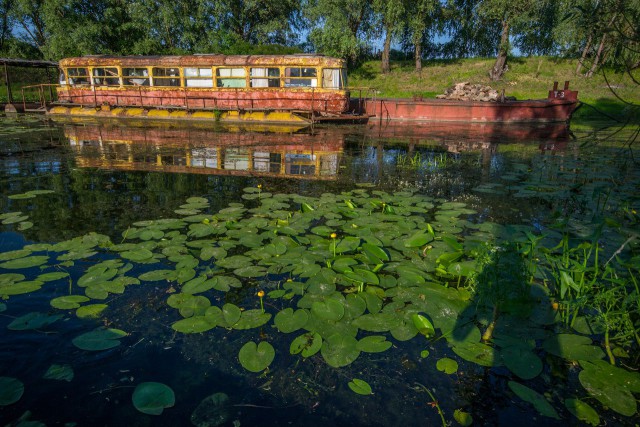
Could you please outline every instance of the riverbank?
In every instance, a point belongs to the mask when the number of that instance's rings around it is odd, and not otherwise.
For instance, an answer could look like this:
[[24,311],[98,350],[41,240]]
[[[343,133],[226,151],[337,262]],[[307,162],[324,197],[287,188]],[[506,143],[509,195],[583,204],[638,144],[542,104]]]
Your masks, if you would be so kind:
[[[603,120],[609,118],[625,121],[628,116],[635,117],[631,112],[633,108],[621,100],[640,106],[640,90],[628,75],[607,71],[606,77],[599,73],[590,78],[576,76],[575,71],[577,63],[575,59],[560,59],[548,57],[510,58],[509,70],[501,82],[491,82],[487,73],[495,59],[481,58],[424,61],[422,72],[417,74],[414,61],[396,61],[391,63],[391,73],[382,75],[380,61],[368,61],[349,73],[349,85],[353,87],[375,88],[375,95],[379,97],[409,97],[420,96],[426,98],[435,97],[456,83],[465,81],[491,86],[500,92],[504,89],[506,95],[522,99],[545,99],[555,80],[559,82],[570,81],[570,89],[578,91],[578,99],[586,105],[575,113],[574,119],[578,121]],[[607,84],[607,79],[616,93],[615,95]],[[635,76],[637,81],[640,76]]]

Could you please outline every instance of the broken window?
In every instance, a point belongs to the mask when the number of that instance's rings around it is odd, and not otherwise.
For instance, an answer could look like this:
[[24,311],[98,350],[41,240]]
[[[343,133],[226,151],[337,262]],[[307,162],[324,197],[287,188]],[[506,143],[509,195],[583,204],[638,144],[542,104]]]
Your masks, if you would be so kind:
[[285,69],[285,87],[317,87],[317,71],[315,68],[303,67],[300,68],[296,67],[289,67]]
[[244,68],[217,68],[216,73],[216,87],[235,88],[241,88],[246,87],[246,72]]
[[149,74],[147,68],[123,68],[122,72],[123,76],[124,85],[143,86],[149,86]]
[[95,67],[92,72],[94,85],[101,86],[120,86],[120,78],[117,67]]
[[251,75],[250,83],[251,87],[280,87],[280,70],[277,68],[250,68],[250,77]]
[[213,87],[212,73],[212,69],[208,67],[209,68],[184,68],[185,86],[190,87]]
[[180,86],[180,74],[178,68],[164,68],[154,67],[152,70],[152,82],[153,86],[178,87]]

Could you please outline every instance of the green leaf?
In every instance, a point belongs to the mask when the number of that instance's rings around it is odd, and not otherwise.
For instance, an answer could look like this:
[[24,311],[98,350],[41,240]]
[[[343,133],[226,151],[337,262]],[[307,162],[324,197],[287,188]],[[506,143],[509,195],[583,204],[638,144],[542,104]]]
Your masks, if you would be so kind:
[[236,323],[232,325],[233,329],[243,330],[248,329],[256,328],[262,326],[268,322],[271,318],[271,313],[265,313],[260,309],[252,309],[250,310],[246,310],[241,312],[240,319]]
[[43,376],[44,379],[48,379],[61,380],[69,382],[74,378],[74,372],[70,365],[64,365],[52,364],[47,371]]
[[461,426],[466,427],[470,426],[473,422],[473,418],[472,418],[471,414],[470,414],[459,409],[455,409],[457,410],[454,410],[454,418]]
[[187,318],[175,322],[171,325],[173,329],[179,332],[186,333],[200,333],[214,328],[216,325],[215,319],[209,316],[195,316]]
[[580,382],[590,395],[599,400],[602,404],[619,413],[626,416],[633,416],[637,411],[637,403],[633,393],[640,393],[640,374],[637,372],[631,372],[621,368],[613,366],[603,360],[598,360],[593,362],[583,361],[579,362],[583,369],[579,374],[579,378]]
[[128,334],[122,330],[114,329],[104,329],[100,328],[81,335],[73,339],[72,341],[75,346],[81,349],[89,351],[98,351],[112,348],[120,345],[120,339]]
[[65,310],[68,309],[72,309],[80,307],[80,303],[86,302],[90,300],[88,297],[80,295],[68,295],[51,299],[50,303],[52,307]]
[[584,402],[578,399],[566,399],[565,404],[566,408],[579,420],[587,423],[593,426],[598,426],[600,423],[600,418],[598,414],[591,406]]
[[461,342],[459,343],[455,343],[452,349],[459,356],[465,360],[472,362],[484,367],[500,366],[499,352],[495,349],[485,344],[473,342]]
[[562,358],[569,360],[581,360],[590,361],[602,359],[605,355],[601,348],[596,346],[592,345],[592,341],[589,337],[571,334],[555,334],[547,339],[543,344],[543,348],[548,352]]
[[349,388],[356,393],[362,395],[371,395],[373,394],[371,386],[367,382],[363,380],[354,378],[353,380],[348,383]]
[[307,358],[317,353],[321,349],[323,341],[319,333],[314,332],[310,332],[299,336],[294,339],[290,345],[290,354],[300,354],[304,357]]
[[508,369],[519,377],[525,380],[533,379],[541,373],[543,369],[543,364],[541,359],[529,349],[515,346],[511,346],[502,349],[500,353],[502,361]]
[[444,372],[447,374],[452,374],[457,372],[458,368],[458,364],[455,360],[448,358],[445,357],[438,360],[436,364],[436,367],[439,371]]
[[222,311],[223,317],[229,328],[239,321],[242,313],[239,307],[231,303],[223,304]]
[[108,306],[105,304],[91,304],[85,306],[79,307],[76,311],[76,316],[80,318],[95,318],[99,316]]
[[321,352],[324,359],[330,366],[337,368],[349,365],[356,360],[361,351],[357,349],[357,340],[352,336],[341,334],[334,334],[327,338],[323,343],[321,348]]
[[286,333],[290,333],[300,329],[308,322],[309,315],[306,309],[299,309],[295,311],[291,308],[287,308],[277,313],[274,319],[274,323],[280,332]]
[[532,404],[534,407],[541,415],[559,420],[560,418],[556,411],[545,398],[543,395],[519,383],[510,380],[508,383],[509,388],[519,397],[527,402]]
[[257,346],[254,342],[250,341],[241,348],[239,354],[239,359],[242,366],[250,372],[261,372],[269,366],[275,357],[275,351],[272,345],[265,341],[261,341]]
[[422,231],[418,231],[408,238],[404,240],[404,247],[410,248],[419,247],[423,246],[430,242],[434,239],[433,235],[427,232]]
[[62,315],[58,314],[54,315],[46,313],[32,312],[14,319],[7,327],[9,330],[27,330],[40,329],[53,323],[63,317]]
[[0,377],[0,406],[6,406],[14,403],[18,401],[22,396],[24,392],[24,384],[19,380],[15,378],[9,377]]
[[172,389],[164,384],[156,382],[145,382],[138,385],[134,391],[132,397],[132,401],[135,408],[140,412],[151,415],[161,415],[164,409],[174,406],[175,402],[175,395]]
[[38,256],[29,256],[21,258],[15,259],[0,263],[0,268],[11,269],[23,269],[38,266],[45,264],[49,260],[49,256],[43,255]]
[[357,282],[361,282],[369,284],[379,284],[379,280],[376,274],[368,270],[358,268],[354,268],[352,272],[345,272],[344,275],[350,279]]
[[339,321],[344,315],[345,310],[343,305],[341,301],[329,298],[323,301],[316,301],[312,303],[311,310],[315,315],[322,319],[326,320]]
[[414,325],[418,331],[426,337],[430,338],[435,336],[435,329],[431,322],[424,316],[419,314],[412,314],[412,320]]
[[357,342],[356,348],[363,352],[376,353],[385,351],[392,347],[392,343],[389,341],[387,341],[385,336],[379,335],[373,335],[364,337]]

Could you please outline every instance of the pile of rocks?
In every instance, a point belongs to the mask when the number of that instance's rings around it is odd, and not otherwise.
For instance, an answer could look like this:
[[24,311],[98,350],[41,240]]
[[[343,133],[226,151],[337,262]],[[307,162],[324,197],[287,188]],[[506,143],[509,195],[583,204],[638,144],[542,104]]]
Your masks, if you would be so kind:
[[438,95],[435,97],[439,99],[468,100],[474,101],[497,102],[500,98],[499,92],[489,86],[477,84],[471,84],[468,82],[462,82],[454,85],[453,87],[446,89],[444,94]]

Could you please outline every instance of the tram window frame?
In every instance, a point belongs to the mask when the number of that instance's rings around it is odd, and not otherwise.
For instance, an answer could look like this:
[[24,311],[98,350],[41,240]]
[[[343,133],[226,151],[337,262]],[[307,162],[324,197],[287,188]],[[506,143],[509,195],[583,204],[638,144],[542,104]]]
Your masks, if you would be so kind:
[[[344,89],[347,85],[347,80],[346,69],[342,68],[322,68],[322,88],[341,90],[339,89]],[[338,78],[338,82],[336,86],[335,81],[336,76]],[[331,75],[328,77],[329,73]]]
[[151,81],[153,86],[166,87],[180,87],[180,69],[176,67],[152,67],[152,77]]
[[124,85],[133,86],[150,86],[150,81],[149,72],[146,67],[128,67],[126,68],[122,68],[123,81]]
[[281,82],[280,69],[276,67],[251,67],[249,71],[250,83],[250,87],[257,88],[278,88],[281,86]]
[[[94,86],[121,86],[121,76],[119,71],[117,67],[112,67],[106,66],[104,67],[93,67],[91,71],[91,75],[93,82]],[[103,74],[99,74],[101,70]]]
[[213,87],[213,72],[211,67],[195,66],[191,67],[184,67],[183,70],[184,86],[187,87],[205,87],[203,88]]
[[67,82],[71,85],[90,85],[90,75],[88,67],[73,67],[66,69]]
[[216,87],[221,88],[247,88],[247,71],[245,67],[217,67],[215,81],[216,79]]
[[318,87],[317,68],[313,67],[299,67],[285,67],[284,87]]

